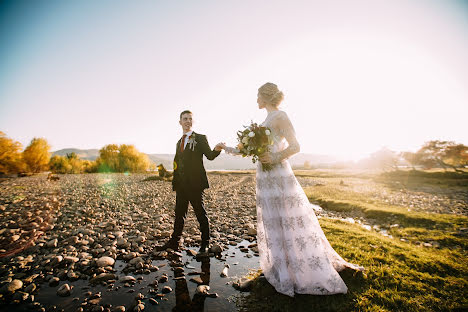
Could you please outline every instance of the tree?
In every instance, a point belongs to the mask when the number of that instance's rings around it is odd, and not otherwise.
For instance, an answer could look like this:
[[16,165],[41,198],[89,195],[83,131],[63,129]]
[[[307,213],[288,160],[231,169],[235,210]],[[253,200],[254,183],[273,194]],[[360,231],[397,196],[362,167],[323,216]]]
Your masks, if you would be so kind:
[[61,173],[63,174],[72,172],[72,168],[68,161],[69,160],[65,157],[56,155],[50,158],[49,165],[50,170],[54,173]]
[[84,160],[82,160],[82,172],[89,173],[97,172],[98,171],[98,167],[96,161]]
[[443,159],[445,163],[452,167],[455,171],[460,172],[462,171],[456,168],[460,167],[463,167],[467,165],[468,165],[468,146],[466,146],[462,144],[456,144],[447,147],[444,152]]
[[399,158],[397,154],[393,151],[385,147],[380,150],[370,155],[370,158],[366,161],[366,165],[372,168],[381,169],[383,170],[392,169],[398,170],[398,164]]
[[138,151],[133,145],[129,145],[123,144],[119,146],[112,144],[104,147],[100,150],[100,155],[96,161],[97,168],[101,172],[145,172],[150,166],[150,161],[147,155]]
[[119,164],[119,148],[118,146],[114,144],[110,144],[103,147],[99,152],[100,155],[96,161],[98,166],[98,170],[101,172],[118,172]]
[[415,153],[411,152],[403,152],[399,155],[405,160],[412,166],[413,170],[415,170],[415,166],[420,165],[422,165],[423,154],[418,152]]
[[467,164],[468,147],[462,144],[458,144],[452,141],[447,141],[433,140],[425,143],[417,153],[421,153],[422,157],[421,161],[427,168],[433,167],[438,165],[447,170],[447,167],[450,167],[456,171],[461,171],[456,168],[461,167]]
[[7,137],[6,134],[0,131],[0,173],[16,173],[24,171],[25,167],[24,163],[22,159],[21,151],[22,147],[21,143],[15,141]]
[[119,148],[119,153],[120,169],[119,167],[120,172],[144,172],[149,168],[150,162],[147,155],[138,151],[133,145],[128,145],[122,144]]
[[86,173],[97,172],[96,162],[91,161],[87,160],[82,160],[74,152],[65,156],[53,156],[50,160],[49,164],[51,172],[58,173],[64,173],[62,174],[72,173],[74,174],[87,172]]
[[33,138],[33,139],[23,152],[23,158],[27,166],[30,171],[36,173],[42,171],[47,170],[50,159],[50,147],[48,143],[45,139],[41,138]]

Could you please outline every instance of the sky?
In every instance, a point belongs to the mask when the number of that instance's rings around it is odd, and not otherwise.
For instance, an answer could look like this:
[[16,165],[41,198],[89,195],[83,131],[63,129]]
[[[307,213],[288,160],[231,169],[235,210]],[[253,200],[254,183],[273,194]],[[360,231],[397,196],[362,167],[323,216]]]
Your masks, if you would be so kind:
[[64,148],[98,149],[107,144],[133,144],[144,153],[174,153],[182,131],[178,121],[180,112],[189,108],[194,114],[194,131],[207,135],[210,145],[225,141],[230,146],[236,145],[236,132],[252,121],[263,122],[267,112],[257,109],[257,89],[266,82],[275,82],[286,96],[280,108],[287,112],[295,128],[302,152],[333,156],[343,160],[358,160],[384,147],[397,151],[415,151],[430,139],[450,140],[468,145],[468,22],[468,2],[447,0],[267,1],[248,0],[226,1],[113,1],[0,0],[0,131],[26,146],[35,137],[46,138],[54,151]]

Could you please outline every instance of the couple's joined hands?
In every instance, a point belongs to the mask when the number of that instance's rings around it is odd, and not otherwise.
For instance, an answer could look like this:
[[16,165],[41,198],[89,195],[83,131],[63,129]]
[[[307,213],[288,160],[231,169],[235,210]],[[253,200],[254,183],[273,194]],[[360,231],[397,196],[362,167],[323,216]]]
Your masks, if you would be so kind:
[[[259,156],[259,160],[264,164],[272,164],[273,162],[272,156],[271,153],[267,152]],[[224,149],[226,149],[226,143],[222,142],[221,142],[217,144],[214,149],[216,151],[220,151]]]
[[217,144],[214,149],[216,151],[220,151],[226,148],[226,147],[225,143],[221,142]]

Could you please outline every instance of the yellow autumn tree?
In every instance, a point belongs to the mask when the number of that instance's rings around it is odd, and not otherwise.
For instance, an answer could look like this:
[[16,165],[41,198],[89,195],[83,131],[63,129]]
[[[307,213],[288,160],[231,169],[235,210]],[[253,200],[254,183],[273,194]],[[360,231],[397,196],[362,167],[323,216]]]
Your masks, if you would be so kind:
[[71,174],[75,174],[96,172],[97,170],[96,166],[96,162],[88,160],[84,160],[80,159],[76,153],[73,152],[64,156],[60,156],[56,155],[51,158],[49,164],[50,170],[54,173]]
[[145,172],[150,166],[150,161],[147,155],[138,151],[135,147],[136,146],[123,144],[119,146],[114,144],[110,144],[103,147],[100,151],[100,155],[96,161],[96,165],[99,172]]
[[15,141],[7,137],[6,134],[0,131],[0,173],[6,173],[4,174],[23,172],[25,168],[21,153],[22,146],[21,143]]
[[70,173],[72,169],[72,167],[68,161],[67,157],[57,155],[53,155],[50,160],[49,165],[50,170],[54,173],[62,173],[60,174]]
[[50,146],[47,141],[43,138],[33,138],[30,144],[26,148],[23,152],[23,159],[29,171],[35,173],[47,170],[50,159]]
[[114,144],[109,144],[100,149],[99,156],[96,161],[99,172],[118,172],[119,162],[119,149],[118,145]]
[[150,162],[147,155],[138,151],[133,145],[129,145],[121,144],[119,150],[120,172],[144,172],[149,168]]

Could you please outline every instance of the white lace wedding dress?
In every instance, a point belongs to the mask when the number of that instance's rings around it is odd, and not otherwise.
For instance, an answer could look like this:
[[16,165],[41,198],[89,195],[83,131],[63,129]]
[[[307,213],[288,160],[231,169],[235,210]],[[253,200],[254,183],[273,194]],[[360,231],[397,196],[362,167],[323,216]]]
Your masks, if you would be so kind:
[[[280,293],[294,297],[294,293],[323,295],[343,293],[347,293],[347,287],[337,272],[347,267],[357,270],[362,270],[363,268],[347,262],[337,254],[328,241],[320,226],[313,207],[321,208],[310,203],[301,186],[298,182],[287,159],[299,151],[299,145],[296,139],[294,129],[286,113],[278,110],[270,112],[262,125],[270,128],[274,139],[274,145],[269,149],[276,164],[271,171],[263,171],[261,164],[257,166],[256,182],[257,220],[257,240],[260,257],[260,266],[267,280]],[[232,154],[238,154],[238,149],[227,147],[226,152]]]

